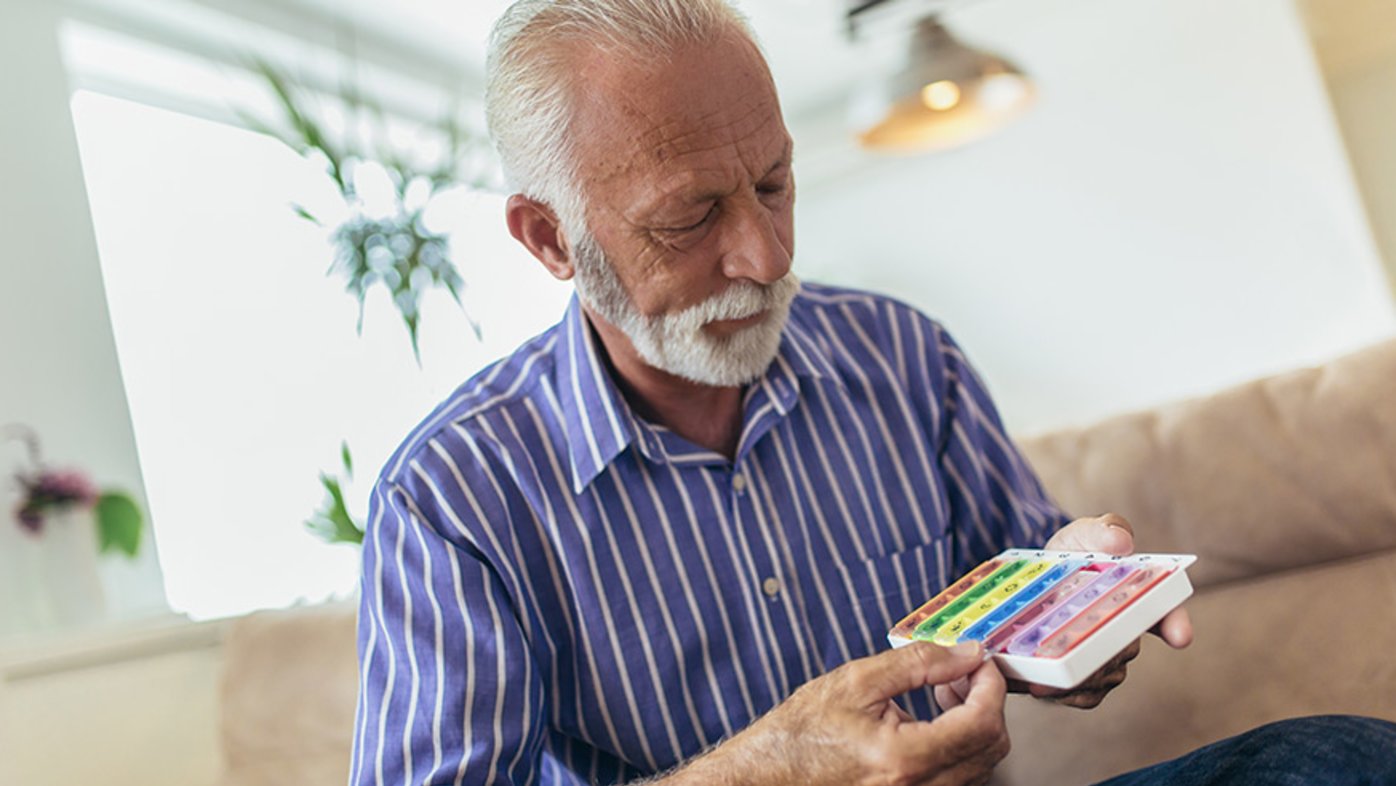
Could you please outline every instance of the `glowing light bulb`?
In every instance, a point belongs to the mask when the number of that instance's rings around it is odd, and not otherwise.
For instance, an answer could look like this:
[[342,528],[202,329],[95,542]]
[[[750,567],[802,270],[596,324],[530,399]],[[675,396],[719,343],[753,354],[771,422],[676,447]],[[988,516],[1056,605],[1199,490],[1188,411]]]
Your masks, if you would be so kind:
[[930,110],[943,111],[953,108],[960,102],[961,90],[955,82],[947,80],[942,80],[930,84],[921,89],[921,100]]
[[977,93],[978,101],[985,109],[997,112],[1010,110],[1019,105],[1028,98],[1029,86],[1025,79],[1018,75],[1006,73],[987,76]]

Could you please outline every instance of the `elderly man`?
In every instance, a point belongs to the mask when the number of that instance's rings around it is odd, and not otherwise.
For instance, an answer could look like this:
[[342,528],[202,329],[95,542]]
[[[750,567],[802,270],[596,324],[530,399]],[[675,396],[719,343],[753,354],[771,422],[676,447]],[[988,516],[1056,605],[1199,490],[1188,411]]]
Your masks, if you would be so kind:
[[[1067,523],[1006,436],[982,384],[941,326],[901,304],[869,294],[799,284],[793,275],[792,146],[767,66],[740,17],[721,0],[520,0],[498,22],[489,57],[488,119],[507,173],[519,191],[506,206],[509,230],[556,278],[575,280],[577,295],[560,323],[468,382],[426,419],[389,462],[376,488],[365,546],[360,640],[362,681],[353,783],[617,783],[658,776],[666,783],[971,783],[984,781],[1010,745],[1002,716],[1006,682],[975,645],[885,650],[889,625],[966,570],[1005,547],[1031,544],[1127,553],[1134,546],[1128,524],[1113,515]],[[1137,645],[1070,694],[1017,686],[1071,705],[1091,707],[1120,681]],[[1188,644],[1192,628],[1177,612],[1158,631],[1174,647]]]

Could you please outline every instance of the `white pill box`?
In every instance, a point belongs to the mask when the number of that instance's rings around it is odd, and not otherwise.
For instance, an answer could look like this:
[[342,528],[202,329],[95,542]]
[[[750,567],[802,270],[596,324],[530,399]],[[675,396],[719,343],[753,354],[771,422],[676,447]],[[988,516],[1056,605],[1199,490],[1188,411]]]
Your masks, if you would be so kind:
[[985,562],[903,619],[887,635],[894,648],[922,639],[946,646],[965,641],[980,641],[1007,677],[1063,689],[1077,686],[1183,602],[1193,591],[1185,569],[1197,560],[1194,555],[1166,554],[1137,554],[1124,557],[1080,552],[1010,549]]

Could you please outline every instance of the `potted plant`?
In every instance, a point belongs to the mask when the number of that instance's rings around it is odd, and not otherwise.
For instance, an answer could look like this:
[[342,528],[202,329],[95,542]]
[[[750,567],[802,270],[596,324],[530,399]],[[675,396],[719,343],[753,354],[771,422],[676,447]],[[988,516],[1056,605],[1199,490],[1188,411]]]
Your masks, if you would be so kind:
[[105,596],[98,571],[99,556],[114,553],[133,560],[139,552],[145,520],[138,503],[125,490],[98,487],[87,472],[77,468],[52,466],[43,459],[38,435],[28,426],[16,424],[0,427],[0,440],[22,442],[26,457],[12,477],[19,497],[11,512],[11,522],[22,534],[11,555],[19,590],[0,594],[0,633],[26,632],[96,621],[105,614]]

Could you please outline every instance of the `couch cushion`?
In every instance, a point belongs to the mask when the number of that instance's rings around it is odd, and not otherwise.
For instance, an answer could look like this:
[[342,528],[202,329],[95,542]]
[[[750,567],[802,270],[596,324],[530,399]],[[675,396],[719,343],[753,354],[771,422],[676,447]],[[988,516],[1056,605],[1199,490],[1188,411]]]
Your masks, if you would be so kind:
[[1391,624],[1396,601],[1396,551],[1199,591],[1188,605],[1197,632],[1194,645],[1178,652],[1147,636],[1142,656],[1131,665],[1128,680],[1094,711],[1080,711],[1020,696],[1009,697],[1007,714],[1013,750],[995,776],[994,784],[1080,785],[1181,755],[1203,745],[1273,721],[1295,716],[1336,713],[1369,715],[1396,721],[1396,627]]
[[358,681],[355,641],[356,604],[337,604],[257,613],[234,622],[225,638],[222,689],[221,734],[226,764],[224,786],[315,786],[345,783],[348,778]]
[[1022,446],[1053,495],[1078,516],[1115,510],[1134,522],[1141,550],[1196,553],[1204,557],[1190,573],[1198,586],[1396,547],[1396,342],[1391,340],[1326,365],[1243,385],[1214,396],[1111,419],[1100,424],[1025,441]]

